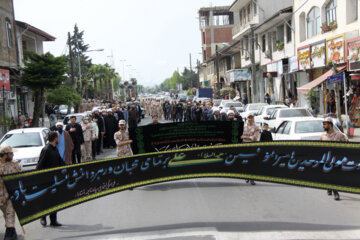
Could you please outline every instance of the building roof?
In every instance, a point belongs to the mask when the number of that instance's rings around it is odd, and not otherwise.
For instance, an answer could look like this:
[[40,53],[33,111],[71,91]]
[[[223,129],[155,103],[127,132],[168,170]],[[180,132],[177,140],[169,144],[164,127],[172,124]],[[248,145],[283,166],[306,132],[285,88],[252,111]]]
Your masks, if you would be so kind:
[[56,38],[45,32],[31,25],[24,22],[23,22],[16,20],[16,24],[21,27],[28,30],[45,38],[45,41],[54,41]]
[[216,6],[212,7],[204,7],[199,9],[199,13],[201,12],[214,11],[226,12],[230,12],[229,10],[230,6]]

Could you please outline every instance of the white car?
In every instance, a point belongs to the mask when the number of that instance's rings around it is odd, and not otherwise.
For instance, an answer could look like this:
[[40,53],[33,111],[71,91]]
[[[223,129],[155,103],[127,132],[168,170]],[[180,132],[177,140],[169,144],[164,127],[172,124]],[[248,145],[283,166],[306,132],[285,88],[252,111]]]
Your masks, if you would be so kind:
[[253,103],[251,104],[247,104],[244,109],[244,110],[245,111],[240,114],[243,119],[245,120],[250,113],[254,114],[258,112],[261,108],[261,107],[265,106],[269,106],[268,105],[267,103]]
[[264,122],[266,121],[265,118],[269,118],[270,116],[274,111],[274,110],[282,108],[289,108],[285,105],[265,105],[267,106],[263,106],[255,115],[255,119],[254,117],[255,122],[258,126],[262,127]]
[[35,169],[42,149],[46,144],[48,134],[50,130],[47,128],[25,128],[21,129],[12,130],[6,133],[0,141],[0,146],[7,145],[11,146],[14,150],[14,159],[18,161],[23,171],[31,170]]
[[231,100],[222,100],[220,104],[220,107],[222,107],[222,109],[228,111],[230,108],[230,106],[233,106],[237,111],[239,113],[244,111],[244,107],[242,103],[240,102],[235,101]]
[[268,117],[265,118],[266,122],[269,126],[270,131],[275,131],[284,120],[285,119],[292,118],[301,117],[305,119],[311,119],[315,118],[313,116],[308,109],[304,108],[283,108],[279,109],[275,109],[273,113]]
[[[323,128],[323,118],[316,118],[308,119],[299,117],[301,118],[290,118],[283,120],[283,121],[274,133],[272,133],[273,137],[273,140],[320,140],[320,136],[325,132]],[[334,131],[340,131],[338,127],[334,124]]]

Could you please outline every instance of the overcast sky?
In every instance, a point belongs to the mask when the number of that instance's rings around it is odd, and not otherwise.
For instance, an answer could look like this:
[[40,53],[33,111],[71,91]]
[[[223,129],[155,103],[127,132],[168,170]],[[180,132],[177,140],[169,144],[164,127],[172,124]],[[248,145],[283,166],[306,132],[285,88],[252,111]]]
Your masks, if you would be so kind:
[[195,65],[197,59],[201,60],[201,36],[199,28],[197,11],[200,7],[231,5],[234,0],[131,0],[44,0],[13,0],[15,7],[15,18],[30,24],[56,37],[55,42],[44,42],[44,49],[57,56],[65,53],[67,37],[67,31],[72,33],[75,22],[80,30],[84,30],[84,41],[90,45],[90,49],[106,49],[102,52],[86,53],[93,59],[93,63],[111,63],[111,52],[113,52],[114,65],[118,73],[123,77],[123,65],[120,60],[125,59],[125,77],[129,78],[129,73],[138,78],[139,83],[148,86],[161,83],[165,79],[171,76],[173,72],[178,69],[182,72],[183,68],[189,65],[189,53],[192,53],[192,64]]

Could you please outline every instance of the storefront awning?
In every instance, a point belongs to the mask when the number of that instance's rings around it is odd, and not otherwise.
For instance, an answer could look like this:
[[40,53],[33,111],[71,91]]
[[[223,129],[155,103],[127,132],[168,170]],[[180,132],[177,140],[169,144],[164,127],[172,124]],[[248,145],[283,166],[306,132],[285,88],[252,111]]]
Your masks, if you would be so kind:
[[[332,69],[331,69],[316,79],[298,88],[297,89],[298,93],[306,93],[313,88],[321,84],[325,81],[326,81],[328,77],[332,76],[334,74]],[[341,71],[343,70],[347,67],[345,66],[341,66],[336,68],[338,69],[336,70]]]

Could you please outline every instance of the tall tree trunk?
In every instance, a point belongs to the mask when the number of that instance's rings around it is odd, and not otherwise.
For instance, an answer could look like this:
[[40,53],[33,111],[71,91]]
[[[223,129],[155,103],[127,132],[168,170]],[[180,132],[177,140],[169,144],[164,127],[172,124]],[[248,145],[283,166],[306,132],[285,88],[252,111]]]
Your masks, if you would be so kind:
[[109,99],[109,93],[108,95],[109,91],[109,88],[108,79],[105,79],[105,92],[104,90],[105,94],[105,97],[108,101]]
[[94,78],[94,88],[93,99],[96,99],[97,97],[97,80],[98,79]]
[[44,92],[45,92],[44,88],[40,88],[42,89],[38,89],[33,92],[34,100],[34,108],[32,126],[35,127],[39,127],[39,122],[40,118],[44,113],[44,108],[45,103],[44,98]]
[[100,78],[99,81],[99,96],[101,100],[103,99],[102,94],[102,84],[103,86],[102,82],[102,78]]

